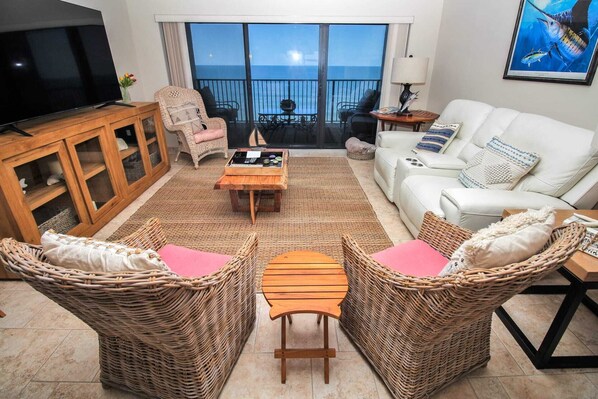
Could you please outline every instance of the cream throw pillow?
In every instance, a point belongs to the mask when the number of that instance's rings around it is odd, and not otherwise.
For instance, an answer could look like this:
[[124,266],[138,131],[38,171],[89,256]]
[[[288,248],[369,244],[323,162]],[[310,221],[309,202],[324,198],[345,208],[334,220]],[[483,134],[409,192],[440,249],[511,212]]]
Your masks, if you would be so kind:
[[195,133],[203,131],[205,129],[203,120],[201,119],[197,105],[190,102],[188,102],[178,106],[166,107],[170,115],[172,122],[175,126],[178,125],[190,123],[192,127],[192,132]]
[[475,233],[457,249],[445,267],[438,276],[444,276],[464,270],[475,268],[495,268],[522,261],[539,252],[547,242],[555,225],[555,213],[553,208],[546,206],[539,210],[531,210],[510,216]]
[[152,270],[170,271],[156,251],[129,247],[121,244],[105,242],[85,237],[77,237],[55,233],[52,229],[42,234],[41,243],[44,254],[51,263],[58,266],[92,272],[122,272]]
[[503,141],[495,135],[485,148],[474,155],[460,173],[458,179],[466,188],[472,188],[510,190],[514,188],[521,178],[531,171],[540,160],[538,154],[521,150]]

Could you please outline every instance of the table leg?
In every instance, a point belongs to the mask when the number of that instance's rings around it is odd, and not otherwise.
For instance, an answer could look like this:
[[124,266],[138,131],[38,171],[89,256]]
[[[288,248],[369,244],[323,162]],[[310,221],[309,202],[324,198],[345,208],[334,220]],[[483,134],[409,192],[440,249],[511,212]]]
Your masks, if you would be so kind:
[[6,316],[6,315],[1,309],[0,311],[0,318],[2,318]]
[[255,224],[256,219],[255,210],[255,203],[254,190],[250,190],[249,192],[249,196],[250,204],[249,204],[252,223],[253,224]]
[[236,212],[240,211],[239,198],[239,192],[236,190],[229,190],[229,193],[231,201],[232,210],[235,212]]
[[[326,352],[329,348],[328,331],[328,316],[324,316],[324,349]],[[329,384],[329,358],[325,356],[324,361],[324,370],[325,384]]]
[[281,383],[286,383],[286,359],[284,356],[284,352],[286,348],[286,316],[282,316],[281,321],[281,347],[283,355],[281,358]]
[[280,212],[281,206],[282,192],[281,190],[278,190],[274,191],[274,211],[276,212]]
[[292,324],[292,316],[290,314],[286,317],[288,317],[289,324]]
[[322,314],[318,314],[317,319],[317,324],[319,325],[323,316]]

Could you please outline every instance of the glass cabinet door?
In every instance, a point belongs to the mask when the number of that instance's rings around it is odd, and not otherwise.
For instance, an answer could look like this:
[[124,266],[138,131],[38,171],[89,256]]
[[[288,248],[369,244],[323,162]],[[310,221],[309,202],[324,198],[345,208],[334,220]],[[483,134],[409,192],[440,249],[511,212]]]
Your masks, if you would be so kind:
[[78,136],[73,140],[67,140],[69,150],[74,163],[75,171],[82,187],[83,194],[87,208],[94,222],[113,206],[118,200],[116,187],[113,175],[106,162],[104,153],[105,154],[107,150],[103,133],[104,129],[96,129]]
[[23,195],[24,205],[16,205],[22,209],[27,209],[31,212],[19,213],[22,217],[16,218],[23,236],[26,242],[38,243],[41,235],[46,231],[52,229],[59,233],[65,233],[76,234],[90,223],[85,208],[80,208],[83,201],[76,188],[75,177],[69,163],[67,150],[62,143],[56,143],[34,151],[9,159],[6,163],[15,175]]
[[116,138],[116,142],[126,179],[127,186],[131,186],[140,181],[147,176],[151,169],[142,156],[142,151],[146,150],[140,146],[144,145],[145,141],[140,135],[140,128],[137,118],[129,118],[112,126]]
[[148,151],[151,168],[153,170],[163,163],[163,158],[161,153],[160,144],[158,141],[157,129],[156,120],[154,113],[143,115],[141,117],[141,122],[143,130]]

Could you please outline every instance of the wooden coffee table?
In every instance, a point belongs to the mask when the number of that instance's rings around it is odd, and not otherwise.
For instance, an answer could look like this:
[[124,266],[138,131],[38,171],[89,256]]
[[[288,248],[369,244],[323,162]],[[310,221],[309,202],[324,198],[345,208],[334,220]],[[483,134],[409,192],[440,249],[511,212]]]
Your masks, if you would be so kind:
[[[235,212],[250,212],[252,224],[255,224],[257,212],[280,212],[282,197],[282,190],[286,190],[288,186],[288,149],[280,149],[279,151],[283,153],[284,161],[281,175],[231,175],[223,174],[215,184],[214,189],[229,190],[232,209]],[[249,201],[249,205],[241,205],[240,196],[240,192],[248,192]],[[265,197],[271,197],[274,201],[269,204],[263,204]]]
[[[271,307],[270,316],[272,320],[281,317],[281,348],[274,351],[274,358],[281,358],[281,382],[286,383],[286,359],[295,358],[324,358],[324,373],[325,383],[329,384],[329,359],[336,357],[336,349],[329,348],[328,335],[328,317],[339,318],[341,313],[340,305],[348,290],[348,282],[343,267],[330,257],[320,253],[308,251],[295,251],[282,254],[270,261],[264,272],[262,282],[262,290],[265,298]],[[297,313],[314,313],[318,315],[317,324],[324,318],[324,348],[301,349],[297,348],[290,349],[286,347],[286,317],[292,323],[291,315]]]

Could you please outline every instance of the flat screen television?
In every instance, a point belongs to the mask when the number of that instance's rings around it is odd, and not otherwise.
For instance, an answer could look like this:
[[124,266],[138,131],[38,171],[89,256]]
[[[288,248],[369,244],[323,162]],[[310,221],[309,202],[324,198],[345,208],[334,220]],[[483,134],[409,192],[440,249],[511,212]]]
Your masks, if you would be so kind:
[[9,1],[0,2],[0,94],[0,127],[40,116],[121,100],[121,94],[101,12],[56,0],[28,0],[26,8],[23,2]]

